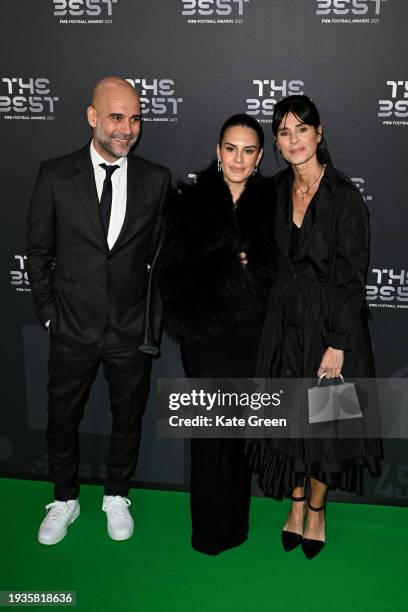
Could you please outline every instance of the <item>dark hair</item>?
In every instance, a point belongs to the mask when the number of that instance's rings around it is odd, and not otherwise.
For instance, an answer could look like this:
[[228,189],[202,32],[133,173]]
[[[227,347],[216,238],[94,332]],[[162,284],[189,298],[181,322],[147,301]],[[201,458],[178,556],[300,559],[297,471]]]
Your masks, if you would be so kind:
[[264,147],[264,133],[263,129],[261,125],[256,119],[249,115],[243,113],[241,114],[236,114],[227,119],[223,125],[220,132],[219,141],[219,145],[221,145],[226,131],[231,127],[240,126],[248,127],[256,132],[258,139],[259,145],[261,149]]
[[[319,111],[314,103],[308,96],[295,94],[286,97],[277,102],[274,109],[272,124],[272,130],[276,139],[278,131],[282,121],[288,113],[292,113],[298,118],[300,122],[318,128],[321,124]],[[330,156],[326,142],[323,137],[317,148],[317,155],[320,162],[323,163],[331,162]]]

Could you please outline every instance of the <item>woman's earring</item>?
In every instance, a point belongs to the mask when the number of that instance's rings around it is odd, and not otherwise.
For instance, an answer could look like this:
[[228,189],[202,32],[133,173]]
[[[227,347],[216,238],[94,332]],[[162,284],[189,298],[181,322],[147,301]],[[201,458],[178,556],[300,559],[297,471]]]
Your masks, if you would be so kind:
[[253,171],[252,176],[255,176],[257,174],[258,170],[258,164],[256,164]]
[[222,172],[222,168],[221,161],[219,158],[217,161],[217,169],[220,174]]

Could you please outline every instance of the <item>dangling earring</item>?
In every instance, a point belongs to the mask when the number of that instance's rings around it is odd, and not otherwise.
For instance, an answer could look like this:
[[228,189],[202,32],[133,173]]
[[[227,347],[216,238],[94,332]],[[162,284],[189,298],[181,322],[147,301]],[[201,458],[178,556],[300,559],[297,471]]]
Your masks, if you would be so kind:
[[253,171],[252,176],[255,176],[257,174],[258,170],[258,164],[256,164]]
[[217,169],[220,174],[222,172],[222,168],[221,161],[219,158],[217,161]]

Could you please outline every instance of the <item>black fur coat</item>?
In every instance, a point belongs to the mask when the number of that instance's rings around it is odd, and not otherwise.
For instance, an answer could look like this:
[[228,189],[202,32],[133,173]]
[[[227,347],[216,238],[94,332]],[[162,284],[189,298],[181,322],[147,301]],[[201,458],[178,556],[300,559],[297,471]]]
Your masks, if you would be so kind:
[[[179,341],[188,336],[201,341],[225,332],[231,327],[249,322],[263,313],[276,265],[275,247],[273,239],[274,191],[271,182],[264,178],[250,178],[243,193],[234,208],[230,192],[222,177],[213,166],[201,174],[197,182],[192,185],[182,185],[179,192],[165,210],[164,239],[158,263],[158,285],[163,305],[165,329],[172,338]],[[238,256],[242,250],[247,254],[248,263],[245,267]]]

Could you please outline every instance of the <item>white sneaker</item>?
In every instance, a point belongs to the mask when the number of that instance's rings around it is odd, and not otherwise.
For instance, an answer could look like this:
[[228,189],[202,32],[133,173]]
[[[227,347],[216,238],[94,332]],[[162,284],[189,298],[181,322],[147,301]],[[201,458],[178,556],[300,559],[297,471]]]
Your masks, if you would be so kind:
[[131,504],[130,500],[124,497],[118,496],[108,496],[104,495],[102,509],[107,514],[107,528],[109,536],[114,540],[120,541],[128,539],[132,536],[134,528],[134,521],[128,509]]
[[66,535],[68,526],[73,523],[80,514],[80,507],[78,499],[65,502],[57,500],[45,506],[47,513],[39,528],[38,536],[38,540],[41,544],[52,545],[61,541]]

